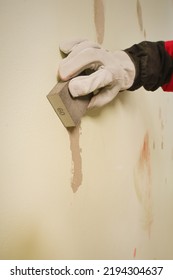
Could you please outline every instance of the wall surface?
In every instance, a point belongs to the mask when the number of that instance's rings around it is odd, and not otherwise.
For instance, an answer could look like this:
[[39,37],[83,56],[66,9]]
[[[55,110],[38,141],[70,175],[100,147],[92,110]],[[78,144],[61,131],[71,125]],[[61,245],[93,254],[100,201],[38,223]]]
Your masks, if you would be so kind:
[[145,39],[154,41],[159,40],[171,40],[173,36],[173,1],[169,0],[20,0],[0,0],[0,134],[0,245],[0,259],[173,259],[173,253],[173,128],[172,124],[173,110],[173,94],[164,92],[160,89],[153,93],[145,92],[144,88],[134,92],[123,92],[110,104],[104,108],[86,115],[77,129],[72,133],[68,133],[61,123],[45,97],[56,83],[58,64],[61,58],[58,47],[60,42],[66,39],[80,37],[99,42],[109,50],[122,49]]

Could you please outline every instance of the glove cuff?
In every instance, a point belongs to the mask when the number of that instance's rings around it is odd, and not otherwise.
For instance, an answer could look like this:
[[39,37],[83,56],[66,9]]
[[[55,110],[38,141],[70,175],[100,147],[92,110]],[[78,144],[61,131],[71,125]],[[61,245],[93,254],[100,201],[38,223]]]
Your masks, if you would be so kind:
[[116,57],[119,61],[120,67],[121,65],[122,73],[121,77],[122,75],[121,81],[119,81],[121,84],[121,90],[125,90],[130,88],[134,83],[135,78],[136,74],[136,71],[135,66],[132,60],[129,56],[125,51],[116,51],[115,53]]

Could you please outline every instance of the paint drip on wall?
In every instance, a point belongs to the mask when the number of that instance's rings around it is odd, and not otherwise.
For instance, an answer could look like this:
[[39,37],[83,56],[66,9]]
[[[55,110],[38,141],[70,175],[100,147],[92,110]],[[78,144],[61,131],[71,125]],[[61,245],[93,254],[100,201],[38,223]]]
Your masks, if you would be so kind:
[[[82,158],[81,153],[82,151],[80,147],[80,136],[82,132],[81,126],[80,125],[76,127],[68,130],[69,137],[70,141],[70,147],[72,158],[72,173],[71,186],[74,193],[76,193],[82,183],[83,174],[82,173]],[[94,20],[97,37],[97,42],[101,45],[104,39],[104,24],[105,20],[104,15],[104,8],[103,1],[101,0],[94,0]]]
[[146,39],[146,30],[144,28],[143,21],[142,8],[139,0],[137,0],[136,8],[137,10],[137,14],[138,22],[140,30],[143,34],[145,39]]
[[102,0],[94,0],[94,20],[96,32],[97,38],[97,42],[100,44],[102,44],[104,39],[105,21],[104,10],[104,5]]
[[133,258],[136,258],[137,249],[135,248],[134,247]]
[[82,183],[82,161],[80,143],[81,126],[79,124],[77,127],[68,129],[69,136],[70,142],[70,147],[72,158],[72,172],[71,187],[74,193],[77,192],[78,189]]
[[142,225],[144,229],[148,231],[148,234],[150,238],[151,231],[151,227],[153,222],[152,203],[152,194],[151,189],[152,185],[151,172],[151,159],[149,141],[149,136],[148,132],[146,132],[141,149],[138,161],[134,171],[134,179],[135,191],[139,202],[142,208]]

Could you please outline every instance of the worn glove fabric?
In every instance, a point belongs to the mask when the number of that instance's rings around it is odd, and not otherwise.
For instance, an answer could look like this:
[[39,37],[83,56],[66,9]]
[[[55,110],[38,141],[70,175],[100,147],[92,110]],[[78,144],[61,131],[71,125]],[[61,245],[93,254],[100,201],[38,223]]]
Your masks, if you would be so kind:
[[[133,63],[128,54],[123,51],[117,51],[113,52],[106,50],[96,43],[86,40],[82,40],[77,40],[64,42],[60,45],[60,49],[63,53],[67,55],[60,63],[59,68],[59,76],[61,80],[65,81],[70,80],[69,85],[69,89],[71,94],[75,97],[85,95],[93,92],[94,94],[89,104],[89,108],[100,107],[108,103],[114,99],[120,90],[121,91],[127,89],[131,87],[134,81],[135,75],[135,67]],[[89,75],[81,75],[81,72],[88,69],[93,72]]]

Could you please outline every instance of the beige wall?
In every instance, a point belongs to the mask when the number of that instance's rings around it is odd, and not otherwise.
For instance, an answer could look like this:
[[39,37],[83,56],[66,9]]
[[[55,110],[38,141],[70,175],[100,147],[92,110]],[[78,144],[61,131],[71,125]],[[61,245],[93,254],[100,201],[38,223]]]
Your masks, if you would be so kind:
[[[169,0],[103,0],[104,10],[101,9],[101,1],[95,1],[95,12],[100,8],[102,13],[97,14],[94,22],[94,0],[0,0],[0,134],[0,253],[0,259],[143,259],[173,259],[173,171],[173,132],[172,119],[173,95],[164,93],[160,90],[154,93],[147,93],[142,89],[133,93],[127,92],[121,93],[112,103],[101,110],[83,117],[79,133],[74,140],[74,146],[70,148],[70,137],[47,101],[46,96],[55,83],[60,56],[58,48],[60,41],[68,38],[85,37],[96,41],[100,31],[103,41],[103,46],[109,49],[125,48],[142,40],[164,40],[173,38],[172,21],[173,2]],[[73,173],[76,167],[76,173],[81,172],[81,184],[76,192],[72,191]],[[74,161],[74,153],[78,153]]]

